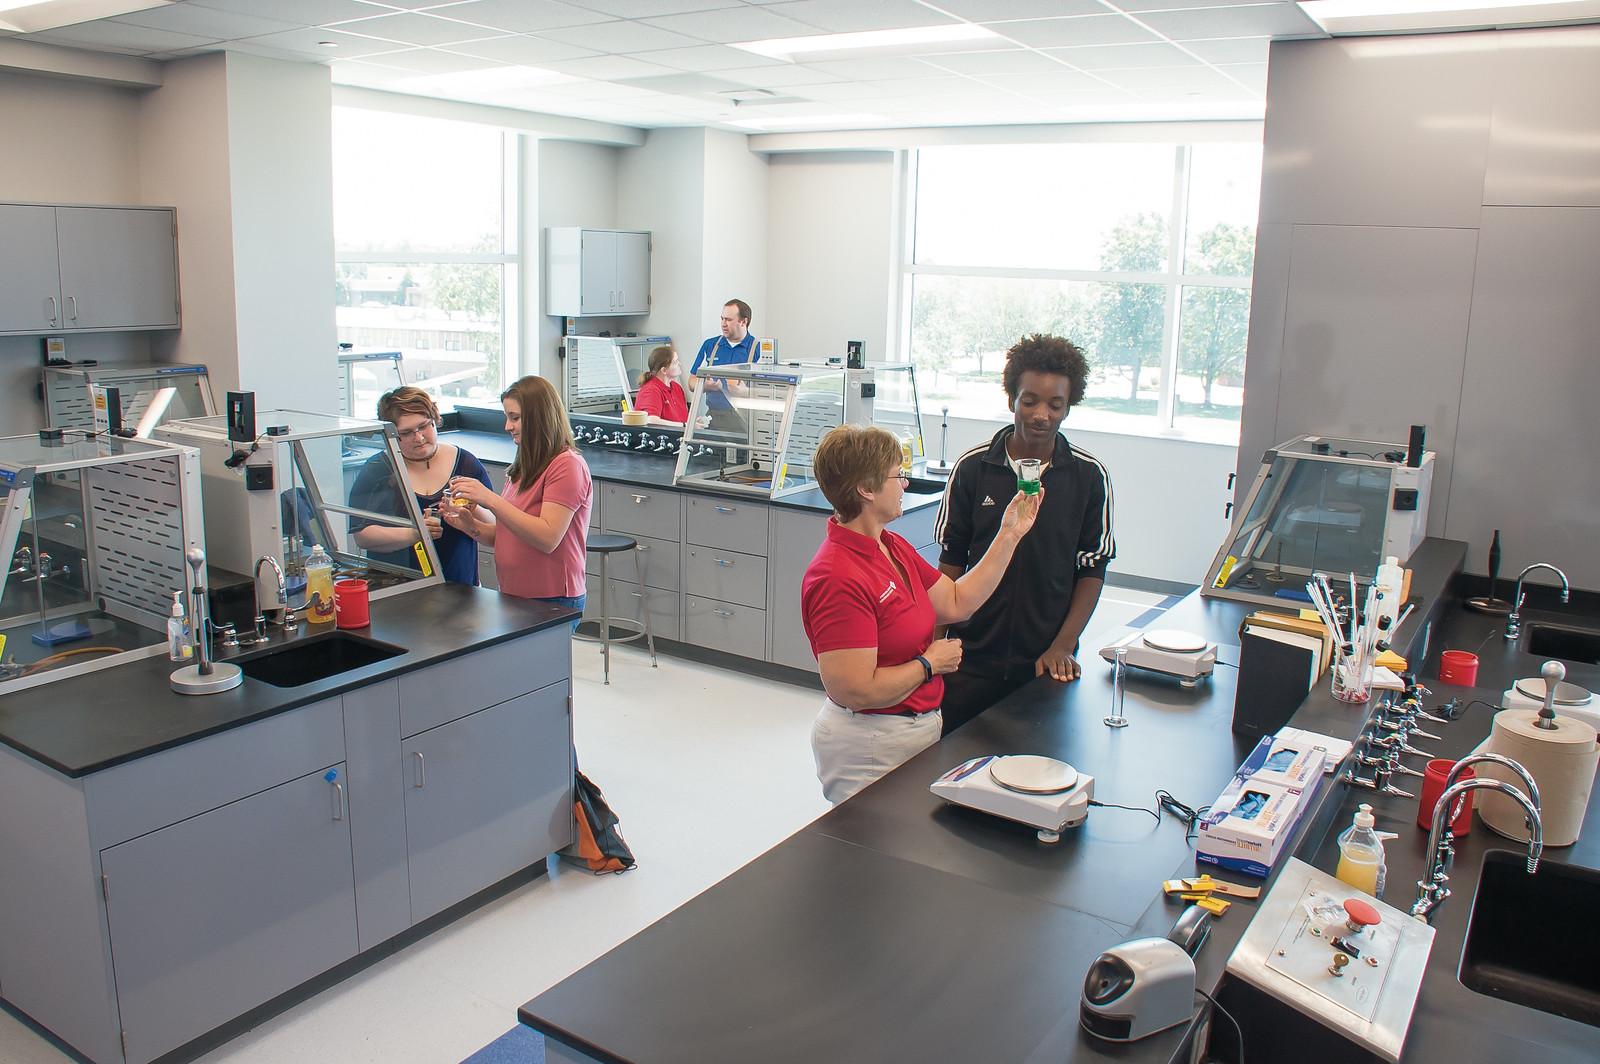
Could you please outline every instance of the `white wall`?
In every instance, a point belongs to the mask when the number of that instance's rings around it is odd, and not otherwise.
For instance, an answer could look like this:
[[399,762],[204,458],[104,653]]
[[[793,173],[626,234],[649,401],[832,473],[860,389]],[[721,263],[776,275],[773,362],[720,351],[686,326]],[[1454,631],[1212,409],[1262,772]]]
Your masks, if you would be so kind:
[[1261,208],[1246,377],[1241,472],[1249,475],[1261,450],[1296,434],[1316,432],[1403,443],[1410,423],[1426,423],[1439,460],[1428,530],[1469,544],[1468,571],[1485,573],[1491,532],[1500,527],[1506,571],[1544,559],[1562,565],[1577,585],[1600,589],[1600,557],[1593,545],[1600,518],[1600,420],[1593,416],[1600,376],[1595,340],[1600,325],[1600,28],[1573,28],[1276,43],[1271,51]]
[[894,283],[891,242],[896,211],[892,152],[818,152],[770,156],[768,167],[768,305],[759,332],[778,338],[781,357],[808,360],[844,354],[847,340],[864,340],[869,361],[883,361],[888,353],[888,312]]
[[[0,73],[0,200],[123,205],[145,203],[140,194],[138,121],[139,94],[130,90],[51,77]],[[0,435],[28,433],[44,425],[43,409],[34,392],[38,380],[40,337],[0,337]],[[75,360],[94,359],[104,363],[145,360],[150,356],[149,333],[80,335],[68,338],[68,357]]]
[[[697,340],[719,332],[721,308],[728,299],[742,299],[752,307],[752,330],[757,337],[773,335],[765,317],[768,305],[768,167],[766,157],[751,152],[746,135],[708,129],[704,131],[703,225],[701,267],[701,327]],[[780,346],[780,356],[789,354]]]
[[257,409],[280,407],[336,413],[336,382],[332,200],[331,87],[328,69],[322,65],[279,61],[236,52],[227,54],[227,128],[233,244],[233,296],[237,325],[238,364],[241,386],[257,393]]
[[702,284],[705,220],[706,142],[704,129],[695,128],[651,129],[643,146],[619,151],[617,202],[619,227],[652,231],[651,278],[652,311],[646,319],[613,319],[636,331],[671,336],[687,364],[703,337],[715,332],[714,312],[711,332],[705,332]]
[[[545,260],[545,228],[568,226],[615,227],[618,223],[618,148],[567,141],[541,140],[531,147],[535,185],[524,198],[525,204],[536,209],[525,224],[537,227],[537,240],[529,240],[525,255],[536,258],[539,267],[532,271],[538,275]],[[541,277],[534,294],[526,304],[533,319],[525,333],[536,350],[523,352],[524,369],[560,383],[559,350],[563,319],[543,313],[545,303]],[[580,329],[616,327],[595,322],[613,322],[625,319],[593,319],[582,322]]]
[[152,201],[177,207],[180,293],[183,326],[179,332],[154,334],[152,349],[161,360],[206,364],[220,405],[223,391],[239,387],[237,325],[234,297],[234,257],[228,145],[228,98],[226,57],[219,53],[165,63],[163,85],[141,97],[137,120],[140,150],[139,175],[142,193]]

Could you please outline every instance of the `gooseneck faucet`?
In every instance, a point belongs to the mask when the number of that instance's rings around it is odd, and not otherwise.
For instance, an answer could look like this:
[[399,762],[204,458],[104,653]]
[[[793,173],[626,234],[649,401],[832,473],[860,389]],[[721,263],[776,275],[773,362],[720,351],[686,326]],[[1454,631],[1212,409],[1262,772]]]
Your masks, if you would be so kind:
[[[1537,783],[1528,771],[1518,762],[1508,757],[1491,753],[1473,753],[1457,761],[1445,778],[1444,790],[1448,790],[1457,783],[1465,769],[1475,764],[1490,763],[1499,765],[1520,776],[1526,788],[1525,792],[1533,807],[1542,811],[1542,803]],[[1451,845],[1448,836],[1443,845]]]
[[[258,583],[263,563],[269,565],[275,573],[276,583],[276,602],[272,610],[281,612],[280,617],[286,627],[288,623],[289,603],[283,570],[275,558],[269,554],[263,554],[256,561],[252,578]],[[258,609],[255,619],[256,635],[264,638],[266,621],[265,612],[260,606],[259,591],[257,591],[257,603]]]
[[1514,640],[1519,637],[1521,620],[1520,612],[1524,602],[1523,580],[1531,572],[1541,568],[1550,570],[1561,579],[1560,603],[1567,604],[1570,598],[1570,586],[1567,576],[1561,569],[1550,563],[1539,562],[1526,567],[1518,577],[1512,601],[1513,608],[1507,620],[1504,638],[1508,640]]
[[1491,778],[1473,778],[1458,782],[1444,791],[1434,809],[1426,854],[1428,861],[1423,878],[1418,880],[1418,896],[1410,910],[1411,916],[1427,921],[1436,907],[1450,896],[1448,870],[1453,854],[1449,825],[1453,823],[1456,803],[1469,791],[1479,789],[1493,790],[1519,802],[1526,812],[1529,837],[1526,868],[1529,875],[1536,874],[1543,847],[1542,822],[1539,808],[1525,794],[1509,784]]

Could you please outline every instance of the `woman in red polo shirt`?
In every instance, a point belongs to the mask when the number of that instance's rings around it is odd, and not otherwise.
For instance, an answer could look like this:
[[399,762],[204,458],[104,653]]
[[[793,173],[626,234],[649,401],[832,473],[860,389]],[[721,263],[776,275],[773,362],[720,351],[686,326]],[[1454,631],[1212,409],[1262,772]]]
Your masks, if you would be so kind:
[[812,728],[813,751],[825,798],[837,805],[940,739],[943,676],[959,668],[962,648],[958,639],[934,639],[935,626],[964,621],[994,592],[1019,542],[1035,522],[1040,496],[1016,495],[1007,506],[998,535],[980,562],[956,581],[940,573],[887,525],[901,514],[904,489],[899,439],[881,428],[844,425],[828,432],[812,459],[816,480],[836,512],[829,520],[826,539],[810,563],[802,582],[802,618],[828,697]]
[[654,348],[649,357],[646,372],[642,374],[634,403],[635,409],[648,413],[650,424],[684,425],[688,418],[687,398],[682,385],[676,381],[681,373],[681,365],[677,352],[670,345]]

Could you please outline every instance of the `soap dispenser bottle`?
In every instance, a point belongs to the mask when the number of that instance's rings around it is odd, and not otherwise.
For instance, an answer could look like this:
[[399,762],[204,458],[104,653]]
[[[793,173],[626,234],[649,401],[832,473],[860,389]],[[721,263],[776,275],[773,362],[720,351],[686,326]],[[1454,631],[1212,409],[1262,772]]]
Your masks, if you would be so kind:
[[173,661],[187,661],[192,657],[194,648],[192,634],[183,601],[183,591],[174,591],[171,612],[167,625],[167,632],[169,643],[169,658]]
[[1398,836],[1393,833],[1375,831],[1375,818],[1370,805],[1362,804],[1354,816],[1352,825],[1339,836],[1337,842],[1341,854],[1335,878],[1372,896],[1381,898],[1386,881],[1386,864],[1383,843]]
[[313,545],[305,564],[308,619],[311,624],[331,623],[335,620],[333,593],[334,564],[331,558],[320,545]]

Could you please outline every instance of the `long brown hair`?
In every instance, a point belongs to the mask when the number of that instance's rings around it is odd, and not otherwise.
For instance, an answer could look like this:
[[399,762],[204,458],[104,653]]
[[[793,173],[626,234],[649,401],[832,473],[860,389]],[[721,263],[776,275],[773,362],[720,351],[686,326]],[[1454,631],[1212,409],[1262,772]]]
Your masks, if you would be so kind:
[[520,412],[520,438],[515,459],[508,470],[507,477],[520,488],[525,488],[535,483],[551,462],[564,451],[577,450],[567,415],[559,396],[550,382],[540,376],[530,375],[519,379],[501,393],[501,401],[512,400],[518,404]]
[[636,389],[641,388],[656,374],[670,365],[676,353],[674,347],[663,345],[653,349],[648,359],[647,368],[640,376]]

